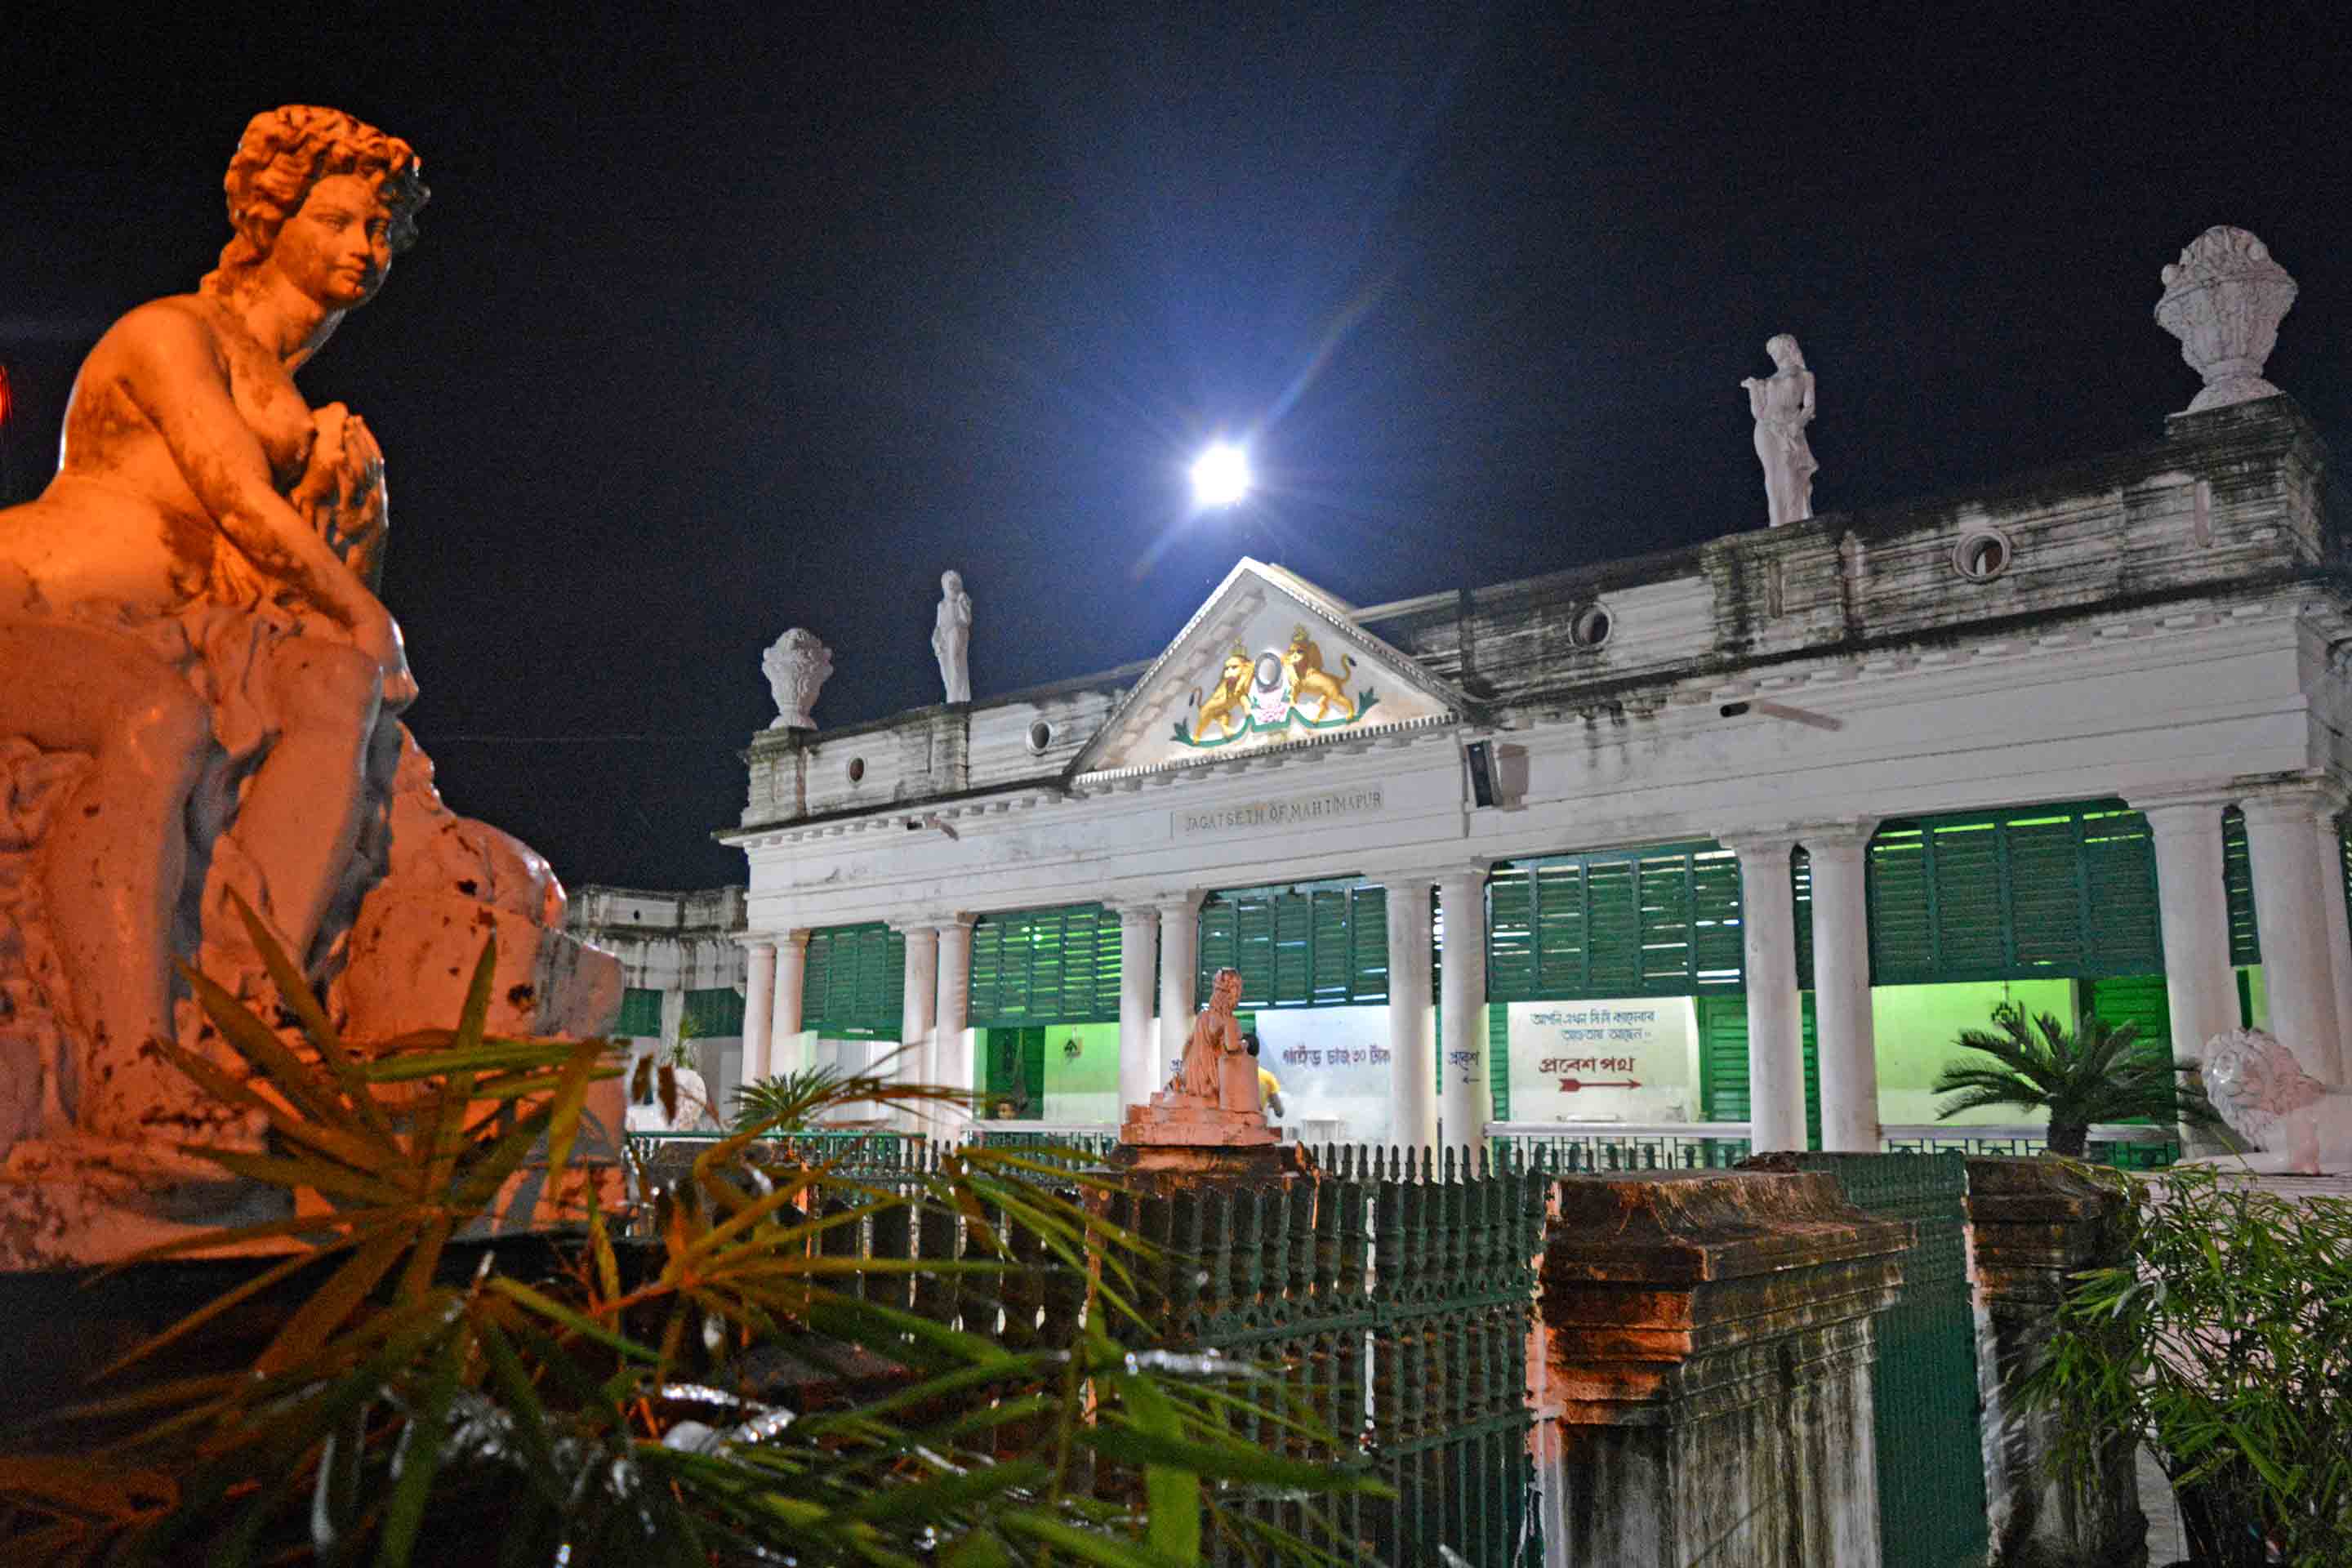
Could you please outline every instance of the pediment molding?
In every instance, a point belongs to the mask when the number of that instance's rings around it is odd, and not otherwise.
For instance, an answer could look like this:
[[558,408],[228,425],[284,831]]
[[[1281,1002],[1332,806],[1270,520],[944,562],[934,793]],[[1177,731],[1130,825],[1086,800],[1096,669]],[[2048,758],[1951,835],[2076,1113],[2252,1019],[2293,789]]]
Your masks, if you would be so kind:
[[1093,785],[1144,774],[1203,767],[1265,754],[1380,742],[1458,721],[1469,704],[1460,691],[1361,626],[1350,605],[1285,569],[1244,557],[1135,684],[1071,763],[1066,776],[1074,784]]

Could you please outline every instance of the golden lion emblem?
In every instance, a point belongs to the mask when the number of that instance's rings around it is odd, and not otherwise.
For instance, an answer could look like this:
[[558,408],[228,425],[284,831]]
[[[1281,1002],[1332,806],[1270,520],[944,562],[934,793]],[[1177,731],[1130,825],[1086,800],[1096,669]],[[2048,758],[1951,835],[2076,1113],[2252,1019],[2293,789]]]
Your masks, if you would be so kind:
[[1216,739],[1228,739],[1246,723],[1246,699],[1255,664],[1244,647],[1236,644],[1224,660],[1220,679],[1204,699],[1197,688],[1192,697],[1196,712],[1192,736],[1196,742],[1209,739],[1214,725]]
[[1303,710],[1311,697],[1318,705],[1313,719],[1319,722],[1330,717],[1335,704],[1343,721],[1355,718],[1356,707],[1345,693],[1343,682],[1350,677],[1355,665],[1351,656],[1343,655],[1341,668],[1336,676],[1325,670],[1321,650],[1304,626],[1295,626],[1286,652],[1280,657],[1292,679],[1291,704]]

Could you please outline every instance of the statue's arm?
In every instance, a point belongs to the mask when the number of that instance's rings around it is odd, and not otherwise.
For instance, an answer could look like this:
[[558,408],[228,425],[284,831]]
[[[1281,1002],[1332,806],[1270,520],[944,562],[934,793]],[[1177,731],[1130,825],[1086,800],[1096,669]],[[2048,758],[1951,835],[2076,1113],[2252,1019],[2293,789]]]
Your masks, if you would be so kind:
[[1801,373],[1802,399],[1801,411],[1801,421],[1810,423],[1816,413],[1815,389],[1815,376],[1809,371]]
[[355,574],[276,490],[266,453],[235,405],[208,335],[199,322],[181,310],[160,304],[145,308],[122,322],[125,392],[160,431],[184,480],[226,535],[261,571],[310,601],[332,621],[362,634],[372,617],[389,618]]

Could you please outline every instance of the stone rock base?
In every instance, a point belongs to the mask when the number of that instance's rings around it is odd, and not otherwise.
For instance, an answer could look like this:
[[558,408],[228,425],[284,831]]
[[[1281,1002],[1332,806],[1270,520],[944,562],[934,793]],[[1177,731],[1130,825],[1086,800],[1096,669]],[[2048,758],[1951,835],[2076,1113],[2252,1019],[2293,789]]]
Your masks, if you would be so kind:
[[1251,1146],[1144,1144],[1121,1142],[1107,1157],[1107,1163],[1121,1176],[1145,1179],[1143,1185],[1161,1184],[1180,1185],[1197,1181],[1265,1180],[1311,1174],[1315,1167],[1302,1146],[1277,1141]]
[[[281,1219],[294,1213],[289,1194],[231,1176],[217,1165],[164,1146],[71,1136],[17,1142],[0,1167],[0,1269],[22,1271],[111,1263],[135,1252],[215,1230]],[[264,1255],[297,1250],[299,1245],[287,1238],[265,1238],[189,1254],[212,1258]]]
[[1243,1148],[1276,1146],[1282,1142],[1278,1134],[1269,1126],[1261,1110],[1227,1110],[1198,1099],[1162,1090],[1154,1095],[1150,1104],[1129,1107],[1121,1130],[1122,1144],[1134,1146],[1217,1147]]

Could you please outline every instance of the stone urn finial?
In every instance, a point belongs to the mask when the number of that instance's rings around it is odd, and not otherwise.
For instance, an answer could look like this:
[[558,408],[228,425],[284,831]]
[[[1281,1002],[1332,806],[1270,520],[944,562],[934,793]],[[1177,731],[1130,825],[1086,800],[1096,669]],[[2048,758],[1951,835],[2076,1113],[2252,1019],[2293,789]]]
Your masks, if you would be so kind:
[[2179,262],[2161,270],[2166,290],[2154,310],[2158,323],[2181,341],[2183,359],[2203,377],[2206,385],[2184,412],[2195,413],[2277,395],[2280,390],[2261,376],[2264,363],[2275,345],[2277,328],[2296,297],[2296,284],[2253,234],[2230,226],[2210,227],[2182,251]]
[[796,627],[787,631],[763,653],[761,663],[780,713],[770,729],[816,729],[811,711],[824,684],[833,672],[831,651],[808,629]]

